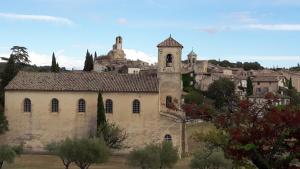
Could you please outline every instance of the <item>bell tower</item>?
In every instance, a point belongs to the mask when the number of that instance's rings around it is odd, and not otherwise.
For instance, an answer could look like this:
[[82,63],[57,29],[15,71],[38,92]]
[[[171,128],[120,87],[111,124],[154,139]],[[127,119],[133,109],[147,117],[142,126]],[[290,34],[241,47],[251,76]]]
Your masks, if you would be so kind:
[[181,60],[182,50],[183,46],[170,36],[170,37],[165,40],[157,45],[158,49],[158,69],[159,87],[161,107],[161,111],[166,111],[174,109],[180,109],[181,103],[182,88],[181,75]]

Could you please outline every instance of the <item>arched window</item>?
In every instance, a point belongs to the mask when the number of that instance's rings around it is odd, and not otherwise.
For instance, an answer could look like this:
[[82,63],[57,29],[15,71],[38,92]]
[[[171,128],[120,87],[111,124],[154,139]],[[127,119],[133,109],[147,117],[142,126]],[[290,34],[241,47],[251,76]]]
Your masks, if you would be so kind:
[[173,60],[173,56],[170,54],[169,53],[166,57],[166,65],[167,67],[171,67],[172,65]]
[[111,99],[107,99],[105,103],[105,109],[106,113],[113,113],[113,103]]
[[27,98],[25,98],[24,101],[24,112],[31,112],[31,100]]
[[140,113],[140,101],[136,99],[136,100],[133,101],[132,109],[133,113]]
[[172,141],[172,139],[171,135],[167,134],[164,136],[164,141]]
[[172,106],[172,97],[171,96],[167,96],[166,99],[166,107],[169,108]]
[[80,99],[78,102],[78,112],[86,112],[86,103],[84,99]]
[[51,102],[51,111],[54,112],[58,112],[59,110],[59,103],[58,99],[54,98],[53,98]]

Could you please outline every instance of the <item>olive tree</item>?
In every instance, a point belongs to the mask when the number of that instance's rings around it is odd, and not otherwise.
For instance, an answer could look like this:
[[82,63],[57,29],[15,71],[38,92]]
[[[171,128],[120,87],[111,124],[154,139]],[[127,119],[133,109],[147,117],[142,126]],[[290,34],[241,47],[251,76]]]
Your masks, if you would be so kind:
[[170,142],[164,141],[163,143],[159,144],[152,144],[148,145],[141,149],[133,150],[129,155],[128,159],[129,165],[137,167],[139,167],[142,169],[160,169],[171,168],[175,165],[178,160],[178,153],[177,149],[173,146],[172,142]]
[[106,145],[105,142],[98,139],[87,139],[83,138],[85,139],[75,139],[73,142],[73,157],[72,155],[73,160],[77,166],[81,169],[88,169],[92,163],[103,163],[107,161],[109,157],[109,149]]
[[17,146],[13,147],[8,145],[0,145],[0,169],[2,169],[2,167],[4,163],[5,162],[10,163],[14,162],[15,157],[20,154],[21,154],[23,149],[22,146]]

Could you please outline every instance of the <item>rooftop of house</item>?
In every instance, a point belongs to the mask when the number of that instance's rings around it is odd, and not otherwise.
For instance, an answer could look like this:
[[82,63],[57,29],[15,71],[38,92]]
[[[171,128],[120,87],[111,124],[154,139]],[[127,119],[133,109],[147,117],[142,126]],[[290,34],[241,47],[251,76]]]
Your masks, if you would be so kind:
[[183,48],[183,46],[178,42],[170,36],[170,37],[165,40],[157,45],[157,47],[178,47]]
[[278,76],[257,76],[251,81],[256,82],[277,82],[283,78],[284,77]]
[[42,72],[28,72],[20,71],[16,76],[5,88],[6,91],[11,90],[19,90],[46,91],[87,91],[114,92],[128,92],[132,93],[139,92],[158,93],[158,77],[151,75],[145,75],[123,74],[102,73],[92,72],[64,72],[60,73]]

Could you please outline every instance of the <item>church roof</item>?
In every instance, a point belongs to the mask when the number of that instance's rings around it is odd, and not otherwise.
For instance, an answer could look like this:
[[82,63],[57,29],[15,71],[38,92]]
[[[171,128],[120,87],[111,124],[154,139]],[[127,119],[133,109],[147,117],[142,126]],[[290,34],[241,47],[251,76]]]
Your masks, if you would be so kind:
[[157,47],[178,47],[183,48],[183,46],[178,42],[170,36],[170,37],[165,40],[157,45]]
[[158,92],[158,79],[156,76],[144,75],[122,74],[103,73],[91,72],[64,72],[60,73],[42,72],[28,72],[20,71],[16,76],[5,88],[5,90],[19,90],[42,91],[84,91],[117,92],[132,92],[130,93],[139,92]]
[[187,55],[190,56],[197,56],[197,55],[193,50]]

